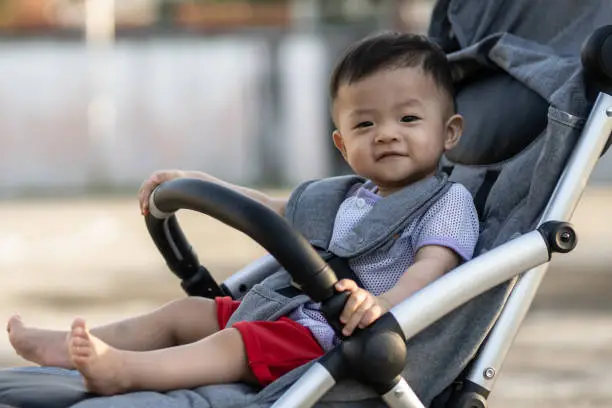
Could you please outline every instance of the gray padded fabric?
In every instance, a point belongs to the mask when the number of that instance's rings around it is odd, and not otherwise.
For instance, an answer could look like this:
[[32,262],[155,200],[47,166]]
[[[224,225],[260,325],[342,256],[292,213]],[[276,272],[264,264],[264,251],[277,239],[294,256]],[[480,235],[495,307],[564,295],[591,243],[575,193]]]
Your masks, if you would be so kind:
[[[547,0],[532,0],[528,7],[524,1],[489,0],[486,7],[476,7],[473,0],[439,0],[436,5],[428,34],[448,52],[455,61],[455,75],[458,83],[457,108],[466,118],[466,127],[462,140],[447,156],[451,162],[466,164],[495,164],[507,159],[531,143],[544,130],[547,101],[559,108],[580,116],[585,114],[588,104],[586,100],[571,106],[555,105],[555,101],[568,100],[565,96],[552,97],[553,92],[562,86],[556,79],[571,77],[579,72],[580,64],[576,57],[586,37],[596,28],[610,23],[610,4],[604,1],[556,2],[554,6]],[[542,53],[539,57],[533,55],[528,63],[522,59],[512,63],[514,48],[529,49],[532,43],[537,43]],[[475,46],[480,49],[476,56],[469,50]],[[553,69],[557,72],[547,76],[544,71]],[[473,103],[485,97],[488,103]],[[565,55],[571,58],[550,57]],[[512,77],[519,80],[512,83]]]
[[[591,104],[585,94],[577,51],[579,45],[594,28],[612,22],[612,9],[608,0],[560,1],[532,0],[440,0],[432,26],[432,33],[436,28],[451,28],[461,49],[450,55],[456,77],[463,80],[473,78],[485,67],[502,70],[536,93],[549,104],[547,128],[525,151],[503,165],[496,183],[492,187],[484,209],[483,229],[477,249],[480,253],[534,227],[574,146]],[[439,321],[409,341],[408,365],[404,374],[426,405],[460,373],[472,357],[498,315],[510,289],[510,283],[506,283],[480,296]],[[245,386],[233,385],[202,387],[194,391],[180,390],[165,394],[148,392],[129,394],[107,398],[91,398],[73,406],[80,408],[113,407],[118,408],[141,408],[150,407],[197,408],[269,407],[305,369],[300,367],[259,392]],[[339,401],[374,394],[366,388],[343,382],[335,387],[317,407],[376,407],[384,405],[376,399],[345,403]],[[457,166],[451,178],[463,182],[470,191],[477,193],[487,168]],[[26,400],[40,388],[33,385],[29,391],[6,389],[0,372],[0,404],[8,394],[17,402]]]
[[52,369],[47,372],[33,372],[29,370],[0,370],[0,402],[9,406],[13,405],[21,407],[34,408],[46,408],[50,406],[61,407],[69,406],[89,396],[80,377],[63,370]]
[[[463,133],[458,145],[446,154],[447,158],[453,162],[472,165],[501,163],[513,157],[524,149],[537,138],[546,127],[548,103],[535,92],[504,72],[485,74],[476,80],[470,81],[458,87],[456,99],[457,110],[465,119]],[[504,89],[505,93],[495,92],[499,89]],[[481,103],[484,99],[488,103]]]

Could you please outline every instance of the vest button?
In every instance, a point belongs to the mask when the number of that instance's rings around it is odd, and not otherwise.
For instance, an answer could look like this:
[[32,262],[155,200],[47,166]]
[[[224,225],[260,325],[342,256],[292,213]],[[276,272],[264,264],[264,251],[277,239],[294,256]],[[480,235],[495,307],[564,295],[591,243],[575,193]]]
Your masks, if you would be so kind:
[[358,198],[355,203],[358,209],[359,207],[360,209],[364,207],[366,203],[364,199],[362,198]]

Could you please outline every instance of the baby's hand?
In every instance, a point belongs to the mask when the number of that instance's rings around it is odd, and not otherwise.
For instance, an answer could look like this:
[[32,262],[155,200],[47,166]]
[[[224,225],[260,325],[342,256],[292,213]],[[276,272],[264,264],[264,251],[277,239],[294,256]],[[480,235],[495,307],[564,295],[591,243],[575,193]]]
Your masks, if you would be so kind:
[[378,298],[367,291],[359,287],[353,280],[347,279],[343,279],[335,284],[335,289],[342,292],[347,291],[351,292],[342,312],[340,318],[341,323],[344,324],[342,332],[345,336],[350,336],[357,327],[364,328],[371,324],[390,309],[390,304]]
[[139,206],[143,215],[147,215],[149,210],[149,198],[154,189],[161,183],[175,179],[185,177],[185,172],[178,170],[161,170],[155,172],[147,179],[143,182],[138,192]]

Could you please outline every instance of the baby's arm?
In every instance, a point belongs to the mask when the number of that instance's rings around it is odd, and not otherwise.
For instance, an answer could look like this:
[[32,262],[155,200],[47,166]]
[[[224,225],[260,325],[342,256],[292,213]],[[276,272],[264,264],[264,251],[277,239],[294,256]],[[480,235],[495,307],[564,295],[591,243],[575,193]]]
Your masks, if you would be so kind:
[[149,197],[153,190],[160,184],[164,182],[179,178],[193,178],[214,183],[233,190],[240,193],[265,205],[280,215],[284,216],[288,199],[272,197],[260,191],[237,185],[227,182],[200,171],[162,170],[153,173],[141,186],[138,194],[141,211],[144,215],[148,213]]
[[400,303],[405,299],[457,266],[459,265],[460,259],[456,252],[446,247],[434,245],[429,245],[423,247],[418,250],[415,256],[415,261],[400,278],[395,286],[385,293],[381,294],[379,298],[388,304],[390,308]]
[[413,247],[416,251],[413,263],[390,290],[376,297],[363,289],[358,288],[354,282],[346,280],[339,282],[336,288],[341,291],[348,290],[352,292],[343,312],[344,334],[349,335],[357,327],[363,328],[371,324],[391,308],[454,268],[463,260],[468,261],[472,256],[479,232],[479,224],[472,197],[465,187],[455,184],[450,191],[429,210],[413,237]]
[[339,320],[344,324],[343,335],[350,336],[357,327],[364,328],[370,325],[391,308],[457,266],[459,262],[459,257],[453,250],[440,246],[430,245],[423,247],[417,251],[414,262],[405,272],[394,287],[379,296],[375,296],[366,290],[358,287],[354,281],[347,279],[339,281],[336,285],[337,290],[351,292]]

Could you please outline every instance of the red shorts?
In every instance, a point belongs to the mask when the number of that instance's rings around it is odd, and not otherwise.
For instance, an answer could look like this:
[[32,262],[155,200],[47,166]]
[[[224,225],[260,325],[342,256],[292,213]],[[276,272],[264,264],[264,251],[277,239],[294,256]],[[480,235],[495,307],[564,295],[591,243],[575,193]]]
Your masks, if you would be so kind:
[[[244,343],[249,366],[257,379],[264,386],[292,370],[323,355],[324,351],[308,329],[285,316],[276,321],[236,322],[232,327],[238,330],[242,337]],[[233,312],[239,307],[241,301],[236,301],[228,297],[217,297],[215,301],[217,308],[217,317],[220,329],[224,329]]]

